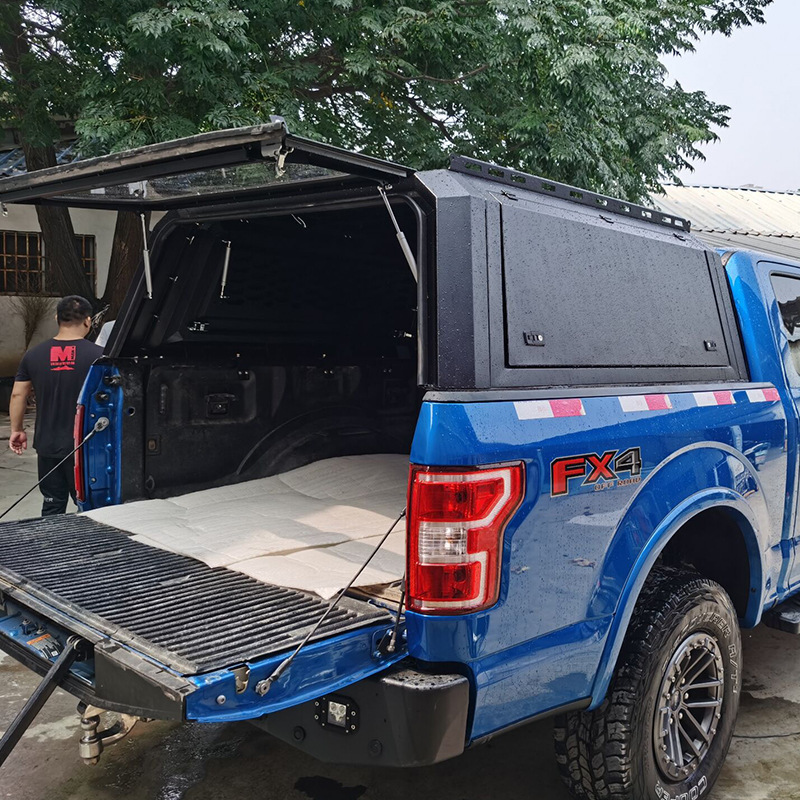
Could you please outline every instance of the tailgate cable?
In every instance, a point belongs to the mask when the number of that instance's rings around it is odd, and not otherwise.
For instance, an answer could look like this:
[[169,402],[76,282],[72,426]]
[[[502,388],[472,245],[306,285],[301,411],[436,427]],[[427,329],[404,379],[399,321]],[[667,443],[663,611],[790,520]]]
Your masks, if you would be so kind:
[[0,515],[0,520],[7,514],[32,492],[50,475],[58,469],[97,433],[107,428],[110,423],[108,417],[101,417],[95,423],[92,429],[78,445],[54,467],[47,473]]
[[267,678],[258,682],[255,687],[255,691],[262,696],[266,695],[274,682],[278,680],[291,664],[300,652],[314,635],[369,564],[397,525],[406,515],[405,507],[400,514],[394,521],[370,554],[347,585],[339,592],[315,625],[291,654],[279,664]]

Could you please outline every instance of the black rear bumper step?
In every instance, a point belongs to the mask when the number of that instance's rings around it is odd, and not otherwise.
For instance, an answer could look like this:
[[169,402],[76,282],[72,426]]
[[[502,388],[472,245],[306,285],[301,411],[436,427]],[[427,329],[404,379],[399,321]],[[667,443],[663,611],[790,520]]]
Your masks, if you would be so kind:
[[[42,610],[43,603],[63,616],[58,619],[62,625],[69,618],[137,651],[184,675],[198,674],[273,655],[295,647],[327,609],[327,603],[306,592],[265,584],[225,568],[211,568],[200,561],[137,542],[127,533],[78,514],[0,523],[0,590],[7,590],[22,602],[31,601]],[[391,613],[362,601],[344,598],[313,638],[317,640],[376,623],[392,622]],[[74,630],[91,640],[84,630]]]
[[[337,693],[252,720],[253,724],[318,759],[330,763],[393,767],[411,767],[430,765],[455,757],[464,751],[467,738],[470,688],[468,678],[458,674],[432,674],[413,667],[397,665],[390,670],[355,683]],[[345,729],[327,723],[330,700],[348,708],[345,719],[355,723],[352,736],[345,735]]]

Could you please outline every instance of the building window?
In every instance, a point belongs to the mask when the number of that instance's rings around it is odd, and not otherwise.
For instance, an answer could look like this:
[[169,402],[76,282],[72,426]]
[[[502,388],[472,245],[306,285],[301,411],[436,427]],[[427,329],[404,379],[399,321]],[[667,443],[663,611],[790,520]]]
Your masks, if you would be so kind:
[[[41,235],[37,232],[25,232],[0,230],[0,294],[52,294],[46,285],[46,257]],[[96,287],[96,238],[92,235],[79,234],[75,237],[83,267],[92,287]]]
[[40,234],[31,232],[0,231],[0,292],[10,294],[37,294],[42,292],[42,258]]
[[96,241],[94,236],[81,234],[75,236],[78,243],[81,260],[86,274],[89,279],[91,287],[96,289]]

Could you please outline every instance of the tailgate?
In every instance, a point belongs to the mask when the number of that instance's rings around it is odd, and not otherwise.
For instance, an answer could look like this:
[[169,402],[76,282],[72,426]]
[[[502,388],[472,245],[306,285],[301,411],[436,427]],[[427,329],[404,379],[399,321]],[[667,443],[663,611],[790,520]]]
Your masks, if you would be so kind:
[[315,595],[259,582],[226,568],[211,568],[201,562],[135,541],[129,534],[82,516],[60,516],[0,524],[0,586],[6,606],[0,625],[0,648],[42,673],[69,635],[79,635],[91,645],[87,657],[75,665],[64,688],[104,708],[144,712],[149,716],[211,720],[246,719],[311,699],[380,671],[403,656],[381,656],[378,645],[394,622],[393,614],[368,602],[345,597],[287,672],[261,697],[254,688],[301,642],[328,607]]

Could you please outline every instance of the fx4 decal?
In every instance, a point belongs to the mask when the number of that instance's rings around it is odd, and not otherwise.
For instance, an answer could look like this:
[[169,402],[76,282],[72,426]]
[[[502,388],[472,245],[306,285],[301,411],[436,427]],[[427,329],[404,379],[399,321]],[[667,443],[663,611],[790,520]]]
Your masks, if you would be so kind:
[[[570,480],[582,478],[581,486],[593,485],[595,492],[621,485],[628,485],[640,482],[642,469],[641,448],[635,447],[623,451],[613,450],[606,451],[601,455],[592,453],[558,458],[551,462],[551,497],[569,495]],[[618,473],[627,473],[630,477],[620,478]]]

